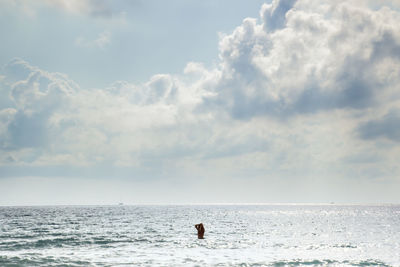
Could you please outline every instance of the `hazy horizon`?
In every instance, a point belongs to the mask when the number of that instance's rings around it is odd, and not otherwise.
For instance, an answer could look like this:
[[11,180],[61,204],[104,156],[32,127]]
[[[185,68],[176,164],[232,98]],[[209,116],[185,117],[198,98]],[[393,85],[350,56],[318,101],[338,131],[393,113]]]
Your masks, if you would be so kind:
[[115,207],[120,207],[127,206],[125,207],[140,206],[341,206],[345,207],[350,206],[363,206],[367,207],[382,206],[399,206],[399,203],[339,203],[331,202],[333,203],[323,202],[319,203],[303,202],[305,203],[300,202],[296,203],[292,202],[282,203],[275,202],[267,203],[249,203],[243,202],[245,203],[125,203],[103,204],[53,204],[48,205],[44,204],[28,205],[21,204],[15,205],[0,205],[0,207],[13,207],[17,208],[30,207],[38,207],[36,208],[45,207]]

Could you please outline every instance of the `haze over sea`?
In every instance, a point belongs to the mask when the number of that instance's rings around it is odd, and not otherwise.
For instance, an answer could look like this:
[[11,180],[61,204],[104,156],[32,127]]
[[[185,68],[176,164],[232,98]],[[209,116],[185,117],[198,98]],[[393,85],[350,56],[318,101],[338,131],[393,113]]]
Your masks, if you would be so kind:
[[[400,266],[400,205],[347,205],[261,204],[259,205],[148,205],[126,206],[68,206],[0,207],[0,266]],[[197,239],[195,224],[200,222],[204,223],[206,231],[204,240]]]

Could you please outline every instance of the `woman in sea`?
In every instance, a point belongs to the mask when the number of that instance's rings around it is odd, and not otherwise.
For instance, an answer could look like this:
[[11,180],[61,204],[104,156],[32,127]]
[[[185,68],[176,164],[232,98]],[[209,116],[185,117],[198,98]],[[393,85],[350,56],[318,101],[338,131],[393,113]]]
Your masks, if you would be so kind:
[[198,233],[198,239],[204,239],[204,234],[205,230],[203,225],[201,222],[200,224],[196,224],[195,227],[197,229]]

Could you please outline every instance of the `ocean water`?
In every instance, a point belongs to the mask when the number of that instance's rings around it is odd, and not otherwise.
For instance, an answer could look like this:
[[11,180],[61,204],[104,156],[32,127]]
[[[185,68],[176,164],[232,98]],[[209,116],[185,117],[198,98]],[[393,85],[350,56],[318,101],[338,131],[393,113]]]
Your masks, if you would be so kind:
[[[144,206],[70,206],[38,207],[0,207],[0,266],[400,266],[400,205],[367,206],[357,205],[206,205]],[[202,222],[205,227],[205,239],[198,240],[194,224]]]

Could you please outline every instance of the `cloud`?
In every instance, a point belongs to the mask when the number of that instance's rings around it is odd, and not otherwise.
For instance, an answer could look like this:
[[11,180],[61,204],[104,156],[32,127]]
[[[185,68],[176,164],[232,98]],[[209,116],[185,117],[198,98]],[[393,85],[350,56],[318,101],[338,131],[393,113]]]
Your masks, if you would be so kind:
[[105,0],[45,0],[46,3],[72,13],[79,14],[88,15],[96,17],[111,17],[113,13],[112,5],[110,5],[110,2]]
[[97,38],[93,40],[89,40],[83,37],[78,37],[75,41],[75,45],[82,47],[91,48],[96,47],[102,49],[103,49],[111,43],[111,33],[108,31],[104,31],[99,34]]
[[399,17],[398,12],[384,8],[372,10],[365,6],[355,6],[342,1],[328,7],[309,5],[307,1],[290,2],[282,1],[275,1],[270,5],[264,5],[261,12],[263,24],[259,24],[253,19],[247,19],[229,35],[223,36],[220,42],[221,78],[215,88],[218,96],[207,100],[210,105],[223,106],[234,117],[240,119],[248,119],[258,116],[268,115],[281,118],[304,113],[313,113],[321,111],[346,108],[351,109],[363,109],[382,104],[388,98],[381,98],[382,94],[388,97],[394,94],[398,85],[399,75],[393,73],[390,80],[382,73],[390,67],[399,65],[400,32],[395,22]]
[[15,59],[5,66],[6,77],[4,87],[9,88],[7,96],[9,100],[2,111],[14,116],[8,116],[9,120],[3,126],[9,130],[5,132],[3,147],[7,149],[17,149],[27,147],[34,147],[46,145],[49,129],[49,119],[53,112],[68,104],[68,96],[79,87],[64,75],[57,73],[49,73],[32,66],[20,59]]
[[286,13],[293,7],[296,2],[296,0],[281,0],[279,1],[274,1],[273,0],[271,4],[263,4],[262,8],[260,13],[263,20],[264,28],[265,26],[266,31],[272,31],[283,28],[285,26],[286,20]]
[[381,138],[389,140],[396,142],[400,142],[400,114],[398,110],[396,111],[391,111],[381,118],[369,121],[361,124],[358,128],[358,132],[361,138],[368,140],[380,139]]
[[[124,15],[119,6],[126,4],[120,1],[100,0],[42,0],[38,1],[20,0],[0,0],[0,7],[2,7],[2,11],[16,9],[20,11],[25,16],[29,18],[35,18],[37,15],[37,11],[44,7],[49,7],[58,9],[68,14],[88,16],[93,18],[112,19],[116,18],[119,19],[123,19]],[[129,5],[137,2],[135,1],[130,1]]]
[[[172,177],[207,178],[209,182],[228,177],[248,179],[257,177],[260,184],[267,186],[269,181],[276,179],[303,179],[305,184],[332,182],[344,177],[357,177],[371,171],[385,177],[400,173],[395,167],[396,163],[376,152],[369,154],[375,147],[372,141],[382,138],[398,141],[398,116],[394,114],[378,118],[389,108],[398,109],[400,78],[400,49],[399,12],[387,7],[372,9],[366,5],[357,5],[345,1],[323,4],[313,1],[299,0],[295,2],[275,1],[261,8],[261,20],[247,18],[231,33],[220,36],[218,61],[213,67],[205,67],[202,63],[189,62],[181,74],[156,74],[144,83],[117,81],[106,88],[89,89],[80,87],[63,74],[46,71],[20,59],[14,59],[3,68],[0,91],[5,96],[0,102],[1,163],[4,173],[21,175],[26,171],[49,176],[71,167],[70,175],[115,175],[150,178]],[[110,35],[105,32],[93,41],[79,40],[77,45],[104,47],[109,44]],[[379,163],[356,164],[358,155],[364,155],[365,159],[381,158]],[[17,171],[19,165],[28,168]],[[384,170],[395,169],[392,174]],[[397,154],[395,147],[390,153]]]
[[[192,98],[186,98],[177,94],[182,85],[169,75],[155,75],[146,83],[139,85],[135,85],[124,82],[117,82],[109,88],[88,90],[82,89],[64,75],[57,73],[51,73],[35,67],[20,59],[15,59],[5,66],[4,73],[9,74],[3,81],[2,88],[7,88],[5,96],[9,99],[0,108],[1,118],[2,150],[18,153],[25,149],[34,149],[37,153],[28,157],[29,163],[40,164],[47,160],[47,164],[60,163],[60,159],[71,160],[70,154],[81,155],[81,163],[90,164],[108,160],[113,164],[135,164],[135,154],[145,154],[159,146],[163,147],[166,136],[176,142],[176,137],[167,134],[167,130],[176,125],[180,113],[189,113],[193,109]],[[24,158],[15,156],[17,163],[26,162]],[[166,145],[165,150],[173,149],[174,145]],[[185,120],[181,118],[181,122],[185,124]]]

